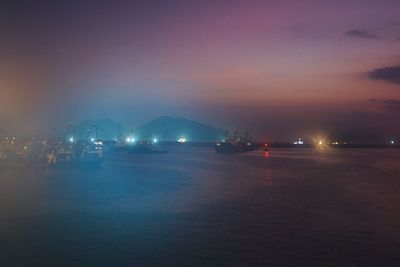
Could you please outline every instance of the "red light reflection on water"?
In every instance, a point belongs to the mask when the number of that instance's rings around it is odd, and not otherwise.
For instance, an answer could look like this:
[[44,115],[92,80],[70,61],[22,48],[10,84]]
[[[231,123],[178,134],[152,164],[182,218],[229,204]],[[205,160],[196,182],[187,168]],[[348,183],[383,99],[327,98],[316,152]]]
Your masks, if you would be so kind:
[[269,152],[267,151],[265,151],[265,157],[269,157]]

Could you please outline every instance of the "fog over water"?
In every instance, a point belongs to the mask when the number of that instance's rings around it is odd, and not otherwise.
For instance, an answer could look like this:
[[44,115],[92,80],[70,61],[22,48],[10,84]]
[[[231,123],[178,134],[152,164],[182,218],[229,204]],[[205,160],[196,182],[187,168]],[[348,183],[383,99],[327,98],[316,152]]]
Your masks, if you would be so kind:
[[65,266],[299,266],[396,266],[400,259],[400,180],[400,150],[392,149],[272,149],[267,157],[260,151],[238,155],[216,155],[211,148],[184,146],[169,147],[170,153],[155,155],[136,155],[106,151],[104,164],[98,169],[23,167],[0,167],[0,265],[5,266],[36,265]]

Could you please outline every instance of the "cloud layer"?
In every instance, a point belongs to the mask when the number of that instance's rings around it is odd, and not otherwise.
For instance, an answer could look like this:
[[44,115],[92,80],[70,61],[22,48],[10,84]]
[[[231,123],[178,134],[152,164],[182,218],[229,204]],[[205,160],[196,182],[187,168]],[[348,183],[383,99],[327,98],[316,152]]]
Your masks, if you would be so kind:
[[379,37],[375,34],[372,33],[368,31],[362,30],[350,30],[346,32],[345,31],[344,35],[350,37],[360,38],[365,39],[379,39]]

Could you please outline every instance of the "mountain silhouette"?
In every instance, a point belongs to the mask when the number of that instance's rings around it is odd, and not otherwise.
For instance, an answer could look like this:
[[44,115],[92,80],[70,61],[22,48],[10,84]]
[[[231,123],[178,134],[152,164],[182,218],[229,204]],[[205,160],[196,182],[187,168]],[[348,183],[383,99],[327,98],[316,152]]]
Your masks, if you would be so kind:
[[202,124],[194,121],[179,117],[174,117],[164,116],[153,120],[141,126],[134,130],[134,134],[139,139],[149,139],[156,138],[163,141],[175,141],[181,137],[183,137],[189,141],[208,142],[212,142],[220,140],[223,138],[225,131],[219,128],[214,127],[210,125]]
[[95,126],[97,126],[97,137],[103,140],[115,140],[120,134],[125,135],[133,135],[136,140],[151,140],[155,138],[161,141],[175,141],[182,137],[189,141],[206,142],[212,142],[220,140],[224,137],[225,130],[190,120],[180,117],[163,116],[155,119],[131,131],[126,127],[108,118],[97,120],[86,120],[75,126],[75,135],[78,140],[87,140],[91,138],[95,138]]

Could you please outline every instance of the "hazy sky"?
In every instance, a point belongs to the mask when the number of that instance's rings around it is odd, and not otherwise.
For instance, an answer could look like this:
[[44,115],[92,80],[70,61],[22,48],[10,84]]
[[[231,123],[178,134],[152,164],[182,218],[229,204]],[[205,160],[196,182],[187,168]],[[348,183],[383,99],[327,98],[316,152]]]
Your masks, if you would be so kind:
[[258,1],[254,0],[234,1],[113,1],[14,1],[0,4],[0,131],[23,130],[44,131],[89,118],[108,117],[134,127],[161,115],[181,116],[230,129],[249,130],[259,136],[272,138],[326,134],[348,138],[363,138],[376,139],[400,137],[400,89],[400,0],[383,0],[337,1],[328,0]]

